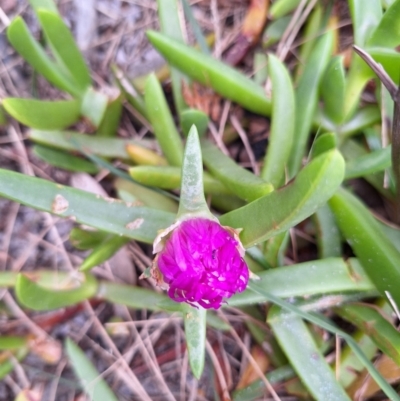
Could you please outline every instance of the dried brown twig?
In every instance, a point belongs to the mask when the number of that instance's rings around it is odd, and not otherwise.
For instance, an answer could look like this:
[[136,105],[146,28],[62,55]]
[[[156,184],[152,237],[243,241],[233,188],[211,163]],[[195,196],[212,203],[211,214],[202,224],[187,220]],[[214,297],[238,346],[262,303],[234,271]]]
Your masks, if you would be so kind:
[[357,46],[353,46],[355,51],[368,65],[375,73],[389,92],[394,102],[394,107],[392,129],[392,166],[394,174],[396,186],[396,192],[394,202],[394,218],[396,223],[400,223],[400,89],[393,81],[384,69],[381,64],[377,63],[367,52]]

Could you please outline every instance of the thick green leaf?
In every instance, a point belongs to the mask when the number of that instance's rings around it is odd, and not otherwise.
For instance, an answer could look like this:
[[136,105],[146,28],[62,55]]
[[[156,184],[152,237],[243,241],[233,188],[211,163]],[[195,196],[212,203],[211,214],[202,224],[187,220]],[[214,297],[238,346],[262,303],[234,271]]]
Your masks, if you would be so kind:
[[364,129],[381,121],[381,114],[379,109],[375,106],[368,106],[360,109],[354,114],[352,118],[340,127],[337,131],[340,137],[340,141],[350,136],[360,132]]
[[163,310],[159,305],[169,300],[169,298],[162,293],[155,292],[154,290],[109,282],[103,282],[105,281],[99,283],[99,290],[97,296],[110,302],[128,306],[128,307],[141,310],[142,309],[156,311]]
[[95,90],[91,87],[85,91],[82,99],[81,108],[81,114],[88,119],[93,126],[97,128],[100,124],[103,119],[108,103],[108,99],[106,95],[100,92]]
[[306,147],[318,100],[318,92],[319,86],[329,60],[332,51],[333,43],[333,31],[328,31],[319,39],[311,53],[303,72],[299,80],[298,86],[296,90],[296,115],[295,119],[296,129],[296,133],[293,138],[293,143],[291,151],[291,155],[289,161],[289,175],[291,179],[301,167],[301,163],[306,151]]
[[329,203],[335,215],[337,223],[343,235],[360,261],[371,280],[384,297],[387,290],[399,306],[400,304],[400,288],[397,284],[400,280],[400,253],[391,243],[388,239],[378,223],[369,211],[366,206],[353,195],[341,188],[332,198]]
[[227,322],[219,317],[216,313],[209,310],[208,309],[206,316],[206,321],[207,325],[220,331],[228,331],[232,329],[232,326]]
[[[347,344],[346,346],[342,348],[340,358],[340,368],[338,380],[344,388],[348,388],[357,378],[364,369],[364,366],[361,361],[357,357]],[[353,336],[354,340],[369,360],[372,360],[376,354],[377,348],[368,335],[366,335],[359,331],[357,331]]]
[[5,98],[2,103],[7,112],[18,121],[32,128],[47,130],[54,130],[66,128],[79,120],[80,110],[80,100],[74,100],[50,101],[44,101],[32,99],[12,98]]
[[317,41],[321,35],[326,29],[323,25],[323,10],[326,16],[329,6],[324,10],[321,4],[316,3],[312,12],[309,16],[302,31],[302,37],[301,44],[298,55],[299,62],[296,67],[295,79],[294,79],[296,86],[299,79],[303,73],[305,65],[306,65],[312,51]]
[[335,401],[350,400],[345,391],[336,380],[332,370],[325,360],[308,329],[302,319],[286,312],[275,306],[268,312],[268,322],[271,326],[277,339],[291,363],[292,367],[296,370],[302,381],[315,399],[321,401]]
[[383,223],[383,222],[378,221],[380,225],[382,230],[384,231],[387,238],[389,239],[399,252],[400,252],[400,229]]
[[399,365],[400,365],[400,334],[390,321],[388,321],[380,312],[376,306],[372,306],[365,304],[349,304],[334,309],[340,316],[354,325],[360,330],[369,336],[376,346]]
[[91,83],[90,73],[82,55],[77,46],[70,31],[65,24],[59,14],[46,10],[42,9],[37,11],[38,18],[44,32],[46,38],[58,63],[69,72],[80,89],[85,90]]
[[271,124],[268,147],[263,168],[260,176],[275,187],[281,186],[285,181],[285,173],[295,130],[295,102],[294,91],[290,76],[283,63],[279,61],[276,57],[270,54],[268,60],[268,70],[272,83],[272,107]]
[[337,146],[337,139],[335,134],[333,133],[324,133],[324,134],[317,136],[312,145],[311,152],[311,159],[313,159],[326,152],[335,149]]
[[375,28],[377,27],[382,17],[382,9],[381,0],[349,0],[349,6],[352,19],[354,35],[354,41],[357,46],[363,47],[368,41]]
[[107,107],[104,113],[103,118],[96,132],[96,135],[102,137],[113,137],[116,135],[120,122],[122,111],[122,94],[118,89],[114,89],[108,98],[108,102]]
[[55,2],[52,0],[29,0],[29,2],[36,13],[39,9],[44,9],[50,11],[54,13],[58,13],[58,11]]
[[326,318],[322,318],[318,315],[309,313],[292,304],[285,301],[269,293],[257,284],[253,282],[249,282],[249,288],[253,291],[261,295],[266,299],[285,310],[292,313],[292,316],[296,317],[300,317],[307,321],[317,325],[328,331],[337,335],[343,338],[351,348],[356,355],[382,390],[389,398],[390,400],[399,401],[400,397],[396,392],[385,380],[363,352],[354,339],[350,335],[336,327],[335,325],[330,323]]
[[319,208],[314,215],[313,221],[316,227],[316,237],[317,241],[319,258],[322,259],[333,257],[339,257],[342,255],[341,238],[339,230],[336,223],[334,215],[327,204]]
[[[345,262],[342,258],[327,258],[327,259],[311,261],[289,266],[285,266],[258,273],[257,274],[261,279],[256,283],[268,293],[284,298],[298,297],[330,293],[355,292],[368,292],[374,290],[374,287],[364,272],[357,259],[352,258]],[[240,306],[254,303],[265,302],[266,300],[263,296],[247,289],[245,292],[233,296],[228,302],[230,306]]]
[[204,136],[208,128],[209,118],[207,114],[199,110],[193,109],[187,109],[182,112],[180,116],[182,129],[185,135],[187,136],[189,132],[192,125],[195,125],[198,131],[199,137]]
[[356,111],[349,121],[340,126],[334,124],[323,115],[321,109],[317,110],[313,125],[315,130],[323,129],[325,131],[331,131],[336,133],[340,142],[344,141],[347,137],[361,132],[372,125],[375,124],[381,120],[381,113],[377,106],[366,106]]
[[321,90],[324,103],[324,112],[329,119],[336,124],[340,125],[343,121],[345,116],[344,104],[345,96],[345,75],[343,62],[344,56],[335,56],[330,62],[325,72],[321,85]]
[[351,118],[360,100],[361,95],[367,83],[374,75],[372,71],[361,58],[358,54],[354,54],[346,80],[344,109],[345,119],[347,120]]
[[299,173],[294,181],[278,191],[273,192],[241,208],[220,217],[221,224],[237,228],[242,228],[241,238],[244,246],[249,247],[287,230],[311,215],[333,195],[344,178],[344,160],[336,149],[321,155],[313,160]]
[[[246,254],[244,257],[246,263],[248,267],[251,272],[257,274],[260,272],[264,271],[265,267],[264,267],[260,264],[247,253]],[[267,267],[270,268],[270,266]]]
[[400,13],[400,0],[395,0],[386,11],[383,16],[380,20],[378,26],[374,29],[369,38],[367,44],[368,46],[385,47],[394,48],[400,44],[400,21],[399,17]]
[[200,379],[204,368],[205,356],[206,326],[206,310],[202,308],[196,308],[188,306],[188,310],[184,314],[184,323],[187,347],[188,349],[190,366],[195,378]]
[[69,171],[88,172],[86,173],[94,174],[98,172],[98,168],[91,162],[79,157],[71,155],[62,151],[52,149],[45,146],[38,145],[34,145],[32,150],[36,157],[38,157],[43,160],[47,163],[56,167],[64,169]]
[[25,337],[11,336],[7,336],[1,335],[0,338],[0,350],[15,350],[28,344],[28,339]]
[[[161,30],[164,35],[182,43],[184,42],[179,15],[178,0],[157,0],[158,12],[159,19]],[[182,92],[183,81],[185,83],[186,77],[181,72],[174,68],[171,68],[171,81],[172,85],[174,102],[178,115],[187,108]]]
[[[265,383],[261,379],[257,379],[248,386],[246,388],[234,391],[233,396],[233,401],[254,401],[264,399],[266,391],[265,387]],[[267,373],[265,376],[271,385],[278,384],[286,381],[293,378],[296,374],[291,366],[287,365],[278,368],[272,371]]]
[[377,172],[382,171],[391,166],[391,146],[389,145],[388,147],[374,151],[362,156],[349,160],[346,164],[346,168],[345,179],[349,179],[353,178],[362,177]]
[[[107,170],[112,174],[119,178],[132,182],[134,182],[132,178],[123,170],[116,167],[112,164],[104,159],[93,154],[88,153],[83,149],[81,149],[81,153],[90,160],[94,162],[98,167],[103,168]],[[178,200],[178,197],[170,193],[157,188],[150,188],[155,192],[162,194],[173,199]],[[134,203],[136,206],[140,206],[142,204]],[[137,184],[140,185],[142,184]]]
[[229,212],[238,208],[242,207],[245,203],[243,200],[233,195],[218,194],[214,194],[211,198],[211,203],[213,207],[222,212]]
[[397,50],[388,48],[375,48],[377,47],[368,49],[369,54],[373,57],[374,60],[381,64],[385,70],[389,75],[395,83],[399,84],[400,77],[398,73],[400,66],[400,54]]
[[0,102],[0,126],[1,128],[5,127],[8,123],[7,117],[4,108]]
[[[373,72],[367,65],[358,55],[354,55],[348,75],[346,85],[345,108],[345,112],[346,118],[351,117],[359,101],[362,92],[367,82],[375,76]],[[376,48],[369,48],[368,52],[374,60],[382,65],[394,82],[399,83],[400,55],[396,50],[388,48]]]
[[117,84],[129,103],[133,106],[134,109],[138,111],[141,115],[147,119],[147,113],[145,103],[143,98],[137,90],[124,74],[122,70],[120,70],[117,66],[113,65],[112,67],[112,71],[117,81]]
[[273,190],[273,186],[269,183],[245,169],[236,164],[230,157],[223,154],[217,147],[207,140],[202,140],[201,144],[203,156],[203,161],[208,170],[217,178],[233,193],[239,197],[247,201],[252,201],[261,197],[269,193]]
[[15,272],[7,271],[1,271],[0,274],[0,287],[11,287],[15,285],[16,279],[16,274]]
[[268,77],[268,71],[267,67],[268,63],[268,57],[264,52],[256,51],[254,55],[253,62],[254,76],[253,78],[255,82],[259,85],[264,85]]
[[70,232],[69,239],[70,243],[76,248],[80,250],[86,250],[91,249],[97,246],[107,238],[109,238],[111,235],[105,232],[96,230],[79,227],[74,227]]
[[80,381],[84,391],[91,401],[118,401],[118,399],[93,365],[88,359],[83,351],[71,340],[67,337],[65,344],[67,354],[73,368]]
[[394,3],[395,0],[382,0],[382,5],[384,9],[387,9],[390,5]]
[[189,218],[198,215],[212,219],[214,219],[209,210],[204,194],[203,174],[202,155],[199,139],[196,127],[193,125],[189,133],[186,144],[185,149],[182,167],[182,173],[180,198],[178,214],[178,218],[183,219]]
[[278,42],[282,37],[290,22],[293,16],[288,15],[280,18],[273,21],[269,21],[265,30],[262,37],[262,44],[263,48],[267,48]]
[[117,178],[114,184],[118,194],[119,198],[129,203],[139,202],[148,207],[169,212],[176,214],[178,210],[178,205],[176,201],[160,193],[158,193],[153,190],[149,189],[130,181],[126,180],[122,178]]
[[[351,139],[344,142],[341,147],[341,152],[346,161],[346,163],[350,163],[350,161],[366,156],[368,153],[367,149],[363,146],[356,140]],[[383,173],[374,173],[376,174],[368,175],[362,177],[368,182],[379,192],[385,197],[391,199],[392,195],[389,190],[383,187],[383,180],[384,178]]]
[[[129,144],[126,148],[130,158],[135,164],[149,166],[167,166],[168,164],[167,160],[162,156],[153,150],[137,145]],[[178,168],[180,167],[175,167]]]
[[260,269],[261,267],[260,271],[267,270],[271,268],[272,267],[269,263],[260,249],[256,246],[253,247],[246,249],[246,253],[245,258],[249,258],[257,262],[257,265]]
[[[136,166],[129,169],[129,173],[134,180],[145,185],[165,189],[178,189],[181,182],[181,170],[179,167],[167,166]],[[209,173],[204,173],[203,179],[204,183],[204,192],[211,194],[231,194],[232,192],[227,189],[222,183],[214,178]]]
[[273,19],[277,19],[289,13],[295,9],[299,4],[301,0],[278,0],[273,2],[270,9],[270,15]]
[[56,273],[53,277],[53,282],[51,288],[40,285],[30,279],[23,274],[19,274],[17,280],[15,288],[16,295],[18,300],[24,307],[35,310],[40,311],[55,309],[73,305],[81,302],[94,296],[97,290],[97,282],[92,275],[82,275],[74,277],[70,276],[69,282],[65,283],[63,279],[59,280]]
[[152,74],[147,78],[145,90],[145,100],[147,115],[154,129],[155,134],[162,150],[169,163],[175,166],[181,166],[183,157],[183,147],[181,139],[177,131],[168,105],[159,82],[155,75]]
[[88,257],[87,256],[81,265],[79,270],[86,271],[106,261],[114,255],[118,250],[129,242],[129,238],[117,236],[113,236],[113,237],[105,239],[104,241],[95,247]]
[[0,195],[34,208],[52,213],[62,217],[68,217],[81,223],[112,233],[124,236],[148,243],[152,243],[157,234],[158,230],[168,227],[173,223],[175,215],[171,213],[145,207],[132,205],[113,198],[105,198],[80,190],[60,185],[41,179],[6,170],[0,169]]
[[43,49],[37,42],[30,33],[27,26],[21,17],[17,17],[12,21],[7,30],[7,35],[8,39],[12,45],[17,51],[38,73],[42,75],[51,83],[60,89],[77,96],[81,95],[83,92],[77,85],[72,77],[66,72],[61,70],[57,64],[53,62]]
[[129,160],[129,155],[126,149],[129,144],[131,144],[149,148],[152,146],[151,142],[144,139],[140,141],[126,139],[114,138],[95,137],[93,136],[71,131],[55,131],[33,130],[35,129],[29,131],[28,135],[31,140],[40,144],[65,150],[82,151],[83,148],[88,153],[94,154],[101,157],[108,158],[116,158]]
[[264,255],[266,260],[271,267],[276,267],[284,265],[284,259],[289,239],[289,231],[285,231],[281,233],[268,239],[264,244]]
[[271,106],[270,101],[266,96],[262,87],[236,70],[208,55],[200,53],[196,50],[154,31],[148,31],[147,35],[150,41],[169,63],[186,74],[188,76],[204,85],[209,86],[226,98],[238,103],[249,110],[262,115],[269,115]]
[[184,13],[187,19],[196,39],[198,47],[200,48],[202,52],[206,54],[210,54],[210,49],[209,49],[207,41],[203,34],[199,25],[193,14],[192,10],[187,0],[182,0],[182,4]]

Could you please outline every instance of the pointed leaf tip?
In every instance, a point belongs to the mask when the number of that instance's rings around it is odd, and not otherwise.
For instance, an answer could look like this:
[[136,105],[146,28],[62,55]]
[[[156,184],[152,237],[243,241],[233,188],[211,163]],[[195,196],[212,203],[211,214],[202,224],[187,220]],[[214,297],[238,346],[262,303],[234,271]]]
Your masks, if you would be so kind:
[[203,179],[203,169],[201,148],[197,128],[193,124],[190,130],[188,136],[184,153],[182,168],[181,191],[180,202],[178,214],[178,219],[184,219],[192,217],[195,215],[215,220],[214,216],[210,212],[207,205],[204,194]]

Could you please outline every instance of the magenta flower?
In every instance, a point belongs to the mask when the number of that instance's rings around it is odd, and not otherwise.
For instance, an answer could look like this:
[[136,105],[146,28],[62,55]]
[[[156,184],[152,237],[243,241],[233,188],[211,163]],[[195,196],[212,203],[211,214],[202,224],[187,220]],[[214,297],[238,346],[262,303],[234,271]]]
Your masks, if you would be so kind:
[[[223,227],[215,221],[203,218],[192,218],[176,224],[162,234],[155,243],[155,251],[160,253],[156,257],[153,267],[153,275],[160,284],[167,284],[169,297],[178,302],[185,302],[193,306],[201,306],[205,308],[219,308],[224,301],[236,293],[244,291],[247,285],[249,277],[249,270],[243,258],[244,250],[236,233],[233,229]],[[164,248],[159,245],[166,237]]]

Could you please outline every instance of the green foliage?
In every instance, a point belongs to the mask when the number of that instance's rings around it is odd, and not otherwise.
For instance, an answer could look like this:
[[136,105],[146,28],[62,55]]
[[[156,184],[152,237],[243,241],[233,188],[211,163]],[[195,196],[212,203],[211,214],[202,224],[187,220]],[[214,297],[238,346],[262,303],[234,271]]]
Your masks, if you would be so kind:
[[273,186],[269,183],[239,166],[229,157],[225,155],[214,145],[210,141],[202,140],[203,161],[208,170],[224,184],[230,191],[246,201],[253,201],[273,191]]
[[19,274],[16,281],[15,288],[17,299],[22,305],[31,309],[40,311],[60,308],[76,304],[93,296],[97,290],[97,282],[92,275],[85,275],[74,277],[62,277],[53,276],[53,281],[50,286],[43,286],[30,279],[23,274]]
[[80,111],[80,103],[78,100],[56,101],[45,101],[30,99],[6,98],[8,99],[3,100],[3,105],[6,111],[13,117],[24,124],[37,129],[48,130],[56,130],[65,128],[77,121]]
[[[368,275],[382,295],[386,296],[385,291],[389,292],[397,304],[400,305],[400,290],[395,284],[400,278],[400,253],[387,238],[378,223],[366,207],[356,197],[345,190],[341,189],[332,198],[329,203],[335,215],[337,223],[343,235],[359,259]],[[375,268],[379,265],[379,269]]]
[[81,265],[80,268],[81,271],[86,271],[106,261],[114,255],[121,247],[125,245],[129,242],[129,238],[122,237],[118,236],[114,236],[106,239],[95,247],[91,253],[84,261]]
[[78,222],[118,235],[122,235],[148,243],[152,243],[157,234],[158,230],[168,227],[173,221],[174,215],[167,212],[127,203],[113,198],[106,198],[83,191],[68,187],[64,187],[42,179],[26,176],[22,174],[0,169],[0,195],[40,210],[55,214],[61,217],[68,217]]
[[[299,297],[311,295],[326,294],[331,293],[362,292],[369,293],[374,290],[374,286],[366,275],[357,259],[352,258],[345,262],[342,258],[327,258],[320,260],[306,262],[289,266],[284,266],[266,271],[257,273],[259,279],[258,284],[268,293],[284,298]],[[265,302],[265,298],[260,294],[255,293],[247,289],[245,292],[236,295],[230,299],[229,305],[236,306],[240,306],[254,303]]]
[[167,159],[170,164],[176,166],[180,166],[182,162],[183,152],[183,145],[174,123],[171,113],[159,82],[154,74],[151,74],[146,81],[145,94],[145,101],[148,117],[154,129],[154,132]]
[[8,39],[12,45],[21,55],[36,71],[42,75],[51,83],[60,89],[64,90],[72,95],[77,96],[81,95],[83,91],[66,71],[60,69],[58,65],[47,55],[45,51],[31,35],[25,23],[21,17],[16,17],[9,26],[7,32]]
[[[180,23],[178,6],[179,6],[178,0],[158,0],[157,2],[160,25],[162,33],[166,36],[183,43],[184,41]],[[172,67],[171,72],[171,76],[174,101],[178,114],[181,114],[187,107],[183,98],[182,89],[183,83],[187,83],[184,74]]]
[[49,164],[66,170],[71,171],[85,172],[93,174],[98,172],[98,168],[91,162],[84,159],[80,157],[74,156],[68,153],[51,148],[39,145],[35,145],[33,148],[33,153],[38,157]]
[[316,400],[335,400],[351,401],[344,390],[336,380],[332,371],[319,350],[306,325],[301,319],[275,306],[268,312],[268,322],[271,326],[280,344],[285,352],[293,367],[299,374],[303,382]]
[[82,55],[77,47],[70,31],[62,20],[61,16],[57,13],[41,9],[37,9],[38,18],[41,25],[47,41],[60,68],[67,71],[80,89],[85,90],[91,83],[90,73]]
[[372,47],[381,47],[394,48],[400,44],[400,22],[398,16],[400,12],[400,0],[395,0],[386,11],[376,27],[372,33],[368,41],[368,45]]
[[318,89],[330,57],[332,50],[333,40],[333,36],[332,32],[328,32],[319,39],[310,55],[308,62],[300,79],[296,91],[296,112],[295,116],[296,134],[293,138],[293,142],[289,162],[289,175],[291,179],[298,171],[301,165],[301,160],[305,153],[307,140],[309,136],[313,118],[316,108],[318,100]]
[[372,306],[360,304],[350,304],[341,307],[336,310],[339,315],[340,316],[357,326],[360,330],[368,335],[378,348],[379,348],[391,358],[399,365],[400,363],[400,334],[389,320],[383,316],[381,312],[377,310],[376,306],[372,305]]
[[332,58],[325,72],[321,85],[321,92],[324,103],[324,112],[328,119],[329,119],[336,124],[340,125],[344,119],[344,102],[346,85],[345,84],[345,72],[343,64],[343,57],[337,56]]
[[[287,68],[278,55],[257,53],[251,75],[214,58],[186,0],[181,2],[201,52],[183,42],[177,0],[158,0],[161,32],[147,31],[149,41],[168,63],[176,115],[170,107],[159,78],[151,72],[147,77],[143,96],[117,66],[112,68],[118,87],[108,92],[92,87],[91,74],[71,34],[51,0],[30,0],[43,32],[43,43],[35,40],[21,16],[11,22],[6,33],[11,44],[38,74],[64,93],[62,100],[4,98],[1,105],[1,125],[8,123],[2,111],[30,128],[27,136],[34,144],[32,153],[51,165],[65,170],[93,174],[108,169],[107,186],[117,198],[105,197],[0,168],[0,196],[89,227],[75,227],[69,237],[72,246],[89,252],[75,272],[55,272],[44,269],[31,272],[0,271],[0,287],[13,289],[18,302],[23,308],[41,311],[66,307],[94,298],[135,309],[178,314],[184,325],[189,361],[193,375],[199,380],[206,365],[206,326],[228,331],[233,328],[217,315],[169,299],[166,294],[139,286],[98,280],[92,268],[106,261],[130,240],[151,244],[159,232],[178,220],[196,216],[214,218],[208,206],[227,213],[217,216],[222,225],[242,229],[240,237],[247,250],[246,260],[259,279],[250,282],[247,290],[228,299],[228,306],[240,308],[253,319],[251,333],[257,342],[264,342],[266,309],[273,343],[278,341],[290,364],[284,366],[280,358],[269,357],[275,368],[266,374],[271,383],[280,383],[297,375],[315,400],[349,400],[345,390],[365,367],[391,401],[400,399],[371,363],[378,349],[400,364],[400,341],[398,332],[384,314],[389,309],[380,299],[376,305],[354,302],[378,295],[391,298],[400,307],[400,229],[378,221],[363,201],[348,190],[354,179],[368,181],[387,208],[385,217],[392,220],[396,189],[391,154],[400,154],[396,141],[386,146],[379,136],[381,120],[392,122],[390,99],[379,91],[381,84],[369,66],[356,54],[349,62],[336,50],[335,19],[319,4],[315,5],[298,36],[300,62]],[[395,83],[399,82],[400,56],[396,48],[400,43],[400,0],[348,0],[355,43],[379,63]],[[262,174],[256,176],[233,157],[236,136],[228,117],[216,131],[217,147],[207,133],[214,115],[185,104],[183,87],[193,81],[212,89],[224,99],[236,103],[230,110],[252,134],[254,113],[263,124],[263,139],[269,139],[265,148],[252,147]],[[67,339],[66,352],[87,396],[94,400],[116,400],[114,394],[77,345]],[[270,7],[271,20],[263,35],[263,46],[267,47],[280,41],[288,28],[293,29],[292,12],[300,5],[300,0],[275,0]],[[336,379],[313,335],[316,326],[341,337],[347,342],[340,362],[342,370]],[[13,370],[13,359],[22,360],[29,351],[26,337],[0,336],[0,350],[13,353],[0,360],[0,379]],[[136,110],[133,124],[143,126],[154,136],[139,140],[116,138],[125,100]],[[329,308],[329,316],[339,316],[360,330],[351,336],[314,311]],[[234,394],[235,401],[251,400],[263,397],[261,380]],[[377,98],[360,107],[360,100],[370,79],[376,79]],[[78,122],[77,131],[63,131]],[[79,132],[80,127],[89,127],[89,132]],[[350,246],[344,254],[342,241]],[[238,113],[238,105],[246,110]]]
[[260,176],[275,187],[278,187],[285,183],[285,173],[295,131],[295,98],[294,91],[290,76],[284,65],[274,56],[269,55],[268,62],[268,69],[271,79],[273,92],[272,95],[272,111],[271,115],[272,123],[269,139],[269,143],[262,172]]
[[199,379],[201,376],[204,368],[205,354],[206,326],[206,310],[202,308],[197,309],[189,306],[184,314],[184,324],[187,344],[188,348],[190,364],[194,376]]
[[92,88],[88,88],[85,92],[82,99],[81,108],[81,112],[84,117],[86,117],[93,126],[98,127],[100,124],[106,110],[108,101],[105,95],[96,91]]
[[221,216],[220,220],[223,225],[244,229],[241,235],[242,242],[248,247],[261,242],[292,227],[312,214],[334,194],[342,182],[344,174],[344,160],[338,151],[334,150],[325,153],[310,162],[297,176],[295,180],[279,191],[275,191],[256,200],[241,208]]
[[80,152],[84,149],[88,153],[107,158],[130,159],[126,149],[129,144],[138,145],[144,147],[151,147],[151,142],[145,140],[139,141],[126,139],[114,138],[95,137],[77,132],[69,131],[52,131],[36,130],[34,129],[29,131],[29,138],[37,143],[51,147],[64,150],[76,151]]
[[66,351],[72,366],[81,383],[83,390],[91,401],[117,401],[117,398],[108,385],[105,380],[99,377],[99,373],[88,359],[82,350],[71,340],[67,338],[65,345]]
[[169,63],[182,71],[191,78],[207,86],[211,86],[214,90],[223,96],[236,102],[251,111],[267,116],[270,112],[270,100],[266,97],[262,88],[253,81],[232,68],[208,55],[200,53],[194,49],[173,40],[154,31],[148,31],[147,35],[150,41],[157,50],[166,58]]
[[181,120],[181,124],[183,132],[187,136],[192,125],[195,125],[198,131],[200,137],[204,136],[206,132],[208,127],[209,119],[208,115],[203,112],[196,109],[186,109],[180,114]]

